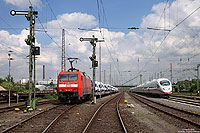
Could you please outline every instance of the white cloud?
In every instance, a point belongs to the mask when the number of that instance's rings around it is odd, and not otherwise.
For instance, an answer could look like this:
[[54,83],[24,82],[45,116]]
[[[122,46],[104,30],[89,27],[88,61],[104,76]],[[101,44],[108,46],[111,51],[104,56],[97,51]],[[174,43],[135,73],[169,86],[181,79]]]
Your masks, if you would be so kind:
[[[46,28],[52,29],[56,28],[60,28],[60,26],[64,27],[65,28],[73,29],[72,33],[75,29],[76,32],[78,29],[79,28],[83,28],[85,29],[92,28],[97,25],[97,22],[94,16],[86,14],[86,13],[75,12],[70,14],[68,13],[57,16],[57,20],[54,20],[47,22],[48,23],[44,25],[48,27]],[[60,31],[50,31],[49,33],[52,35],[57,35],[61,33]]]
[[[89,14],[77,12],[72,13],[67,13],[58,15],[56,20],[50,21],[44,24],[48,32],[58,44],[52,43],[45,45],[36,43],[41,46],[41,54],[37,60],[38,75],[40,75],[41,77],[42,65],[45,64],[51,74],[54,75],[56,70],[60,71],[61,53],[61,30],[59,24],[66,29],[66,50],[67,56],[80,58],[82,61],[74,65],[79,67],[81,70],[91,74],[91,62],[88,57],[92,55],[92,45],[88,42],[79,42],[80,37],[91,37],[94,35],[100,39],[104,38],[106,43],[97,43],[96,52],[98,60],[99,49],[98,49],[101,44],[102,52],[102,69],[109,69],[109,64],[118,59],[121,71],[127,70],[132,70],[135,74],[143,68],[150,73],[150,74],[168,69],[171,62],[176,62],[181,58],[187,58],[199,53],[199,38],[200,34],[198,29],[193,30],[190,26],[197,27],[200,21],[199,12],[195,13],[182,24],[170,33],[163,43],[161,43],[165,35],[163,31],[151,31],[133,32],[131,31],[127,33],[110,31],[107,29],[102,29],[103,38],[99,32],[91,31],[81,31],[77,28],[94,29],[98,30],[97,25],[97,21],[95,17]],[[166,11],[165,28],[171,29],[195,9],[200,3],[198,0],[190,1],[192,0],[175,0],[170,7],[170,14],[168,4]],[[27,37],[28,31],[24,30],[18,35],[10,34],[6,31],[0,31],[0,41],[6,44],[10,44],[9,47],[13,47],[22,53],[28,54],[28,47],[23,40]],[[164,7],[165,7],[165,3],[160,3],[152,7],[152,12],[146,16],[144,16],[140,27],[156,27]],[[1,67],[7,63],[7,48],[0,56],[3,57],[0,61]],[[164,24],[163,16],[157,27],[163,28]],[[22,56],[21,54],[15,56],[16,59]],[[22,68],[19,63],[17,68],[23,69]],[[25,62],[25,60],[20,60],[21,64]],[[24,66],[23,71],[28,68]],[[149,75],[146,75],[146,79],[148,79]],[[157,61],[159,57],[160,62]],[[152,57],[155,52],[157,53]],[[144,68],[145,64],[147,68]],[[110,56],[111,53],[112,59]]]
[[[11,4],[22,9],[25,9],[30,6],[29,0],[4,0],[6,3]],[[33,6],[36,7],[40,7],[42,4],[41,0],[30,0]]]

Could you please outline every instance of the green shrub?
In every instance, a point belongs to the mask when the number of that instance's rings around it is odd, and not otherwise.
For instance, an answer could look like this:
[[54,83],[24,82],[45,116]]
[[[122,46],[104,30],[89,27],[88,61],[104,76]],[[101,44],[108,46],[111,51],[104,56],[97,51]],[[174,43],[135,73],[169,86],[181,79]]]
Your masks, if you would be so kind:
[[55,94],[49,94],[45,95],[44,99],[57,99],[57,95]]

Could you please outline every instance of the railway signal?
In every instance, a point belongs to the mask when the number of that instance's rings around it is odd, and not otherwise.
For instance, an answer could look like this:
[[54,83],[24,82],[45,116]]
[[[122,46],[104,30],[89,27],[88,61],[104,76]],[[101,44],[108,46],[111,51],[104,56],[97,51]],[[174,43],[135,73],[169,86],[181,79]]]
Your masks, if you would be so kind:
[[89,57],[92,62],[93,74],[93,81],[92,96],[92,103],[96,104],[95,89],[95,70],[97,66],[98,68],[98,61],[96,61],[95,49],[97,41],[98,42],[104,42],[104,40],[98,40],[98,38],[95,38],[94,34],[92,38],[82,38],[81,36],[80,40],[81,42],[84,41],[89,41],[93,47],[93,53],[91,57]]
[[[19,15],[25,15],[26,18],[29,22],[30,20],[30,34],[29,34],[27,39],[25,39],[25,42],[30,46],[29,49],[29,100],[28,105],[32,107],[32,88],[33,90],[32,81],[33,83],[32,79],[32,75],[33,63],[32,58],[34,54],[34,58],[36,54],[37,55],[39,54],[35,52],[37,51],[38,53],[38,47],[37,49],[34,45],[35,41],[34,32],[35,18],[37,17],[38,13],[37,11],[33,11],[32,8],[34,7],[30,6],[30,10],[28,11],[19,11],[11,10],[10,13],[12,16]],[[34,100],[33,103],[35,103]],[[35,61],[35,58],[34,59]]]

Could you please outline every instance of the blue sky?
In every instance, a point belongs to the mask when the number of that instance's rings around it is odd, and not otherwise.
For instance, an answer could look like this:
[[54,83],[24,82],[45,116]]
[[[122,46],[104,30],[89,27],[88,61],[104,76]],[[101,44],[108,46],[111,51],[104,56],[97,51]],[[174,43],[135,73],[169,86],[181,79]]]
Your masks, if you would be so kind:
[[[45,0],[16,0],[0,0],[0,7],[0,69],[1,67],[0,77],[5,77],[7,74],[7,52],[10,48],[16,52],[12,54],[16,59],[13,63],[14,67],[13,74],[16,79],[24,77],[28,77],[28,65],[21,66],[21,64],[27,64],[25,57],[28,53],[28,47],[23,40],[27,38],[28,30],[24,29],[29,27],[29,23],[24,16],[10,16],[10,10],[29,10],[28,6],[32,3],[34,7],[38,12],[38,17],[50,37],[49,37],[43,32],[35,32],[36,36],[36,45],[41,46],[41,54],[38,58],[37,63],[37,78],[41,80],[42,74],[42,65],[46,65],[47,71],[47,77],[56,78],[57,72],[60,72],[61,52],[61,30],[60,25],[66,29],[66,46],[67,56],[80,58],[82,60],[75,65],[83,71],[86,71],[91,77],[91,63],[88,58],[91,54],[91,47],[89,43],[79,41],[79,37],[90,37],[93,35],[101,39],[104,37],[106,43],[102,43],[102,70],[106,70],[109,70],[110,63],[112,66],[113,83],[122,83],[130,79],[141,72],[145,72],[143,77],[145,82],[156,73],[163,72],[166,78],[169,78],[169,64],[173,63],[174,72],[180,75],[174,75],[174,81],[196,77],[192,68],[196,67],[199,61],[199,35],[200,11],[198,10],[171,32],[167,36],[167,32],[147,30],[144,28],[151,27],[156,27],[168,29],[172,29],[180,22],[192,12],[200,6],[200,2],[197,0],[168,0],[99,0],[99,13],[98,11],[97,0],[75,0],[71,1],[67,0],[48,0],[49,6]],[[99,26],[106,27],[101,29],[102,33],[93,31],[81,31],[77,28],[92,29],[99,30]],[[36,29],[42,29],[40,22],[36,18]],[[141,27],[144,29],[134,30],[129,30],[128,27]],[[129,84],[138,84],[137,79]],[[183,70],[191,67],[191,72]],[[100,44],[98,44],[96,53],[99,54],[98,48]],[[131,71],[131,73],[123,73],[123,71]],[[97,68],[97,78],[99,71]],[[99,14],[100,16],[100,24],[99,21]],[[110,73],[107,71],[107,76]],[[118,59],[119,64],[116,63]],[[103,13],[104,8],[105,14]],[[54,41],[49,38],[51,37]],[[101,2],[103,2],[103,7]]]
[[[110,0],[108,1],[103,1],[103,5],[105,10],[108,23],[110,27],[118,28],[122,28],[124,29],[133,26],[139,26],[142,20],[142,17],[150,13],[151,11],[152,6],[160,2],[166,2],[162,0],[140,0],[136,1],[130,0],[122,1],[124,0]],[[97,1],[93,0],[75,0],[71,1],[61,0],[57,1],[49,0],[48,2],[52,8],[52,9],[56,16],[61,14],[68,13],[78,12],[90,14],[94,16],[98,19],[98,14]],[[23,28],[28,26],[28,22],[21,16],[13,17],[8,13],[12,10],[23,10],[27,11],[29,9],[27,8],[20,8],[5,2],[6,1],[2,0],[0,1],[1,9],[0,16],[9,24],[13,27],[16,28]],[[43,5],[40,5],[40,7],[35,7],[35,8],[39,13],[39,17],[42,22],[45,22],[56,18],[54,16],[52,13],[44,0],[43,1]],[[4,23],[5,22],[0,21],[0,24],[2,28],[11,28]],[[103,26],[102,22],[100,26]],[[101,1],[99,0],[99,4],[100,4]]]

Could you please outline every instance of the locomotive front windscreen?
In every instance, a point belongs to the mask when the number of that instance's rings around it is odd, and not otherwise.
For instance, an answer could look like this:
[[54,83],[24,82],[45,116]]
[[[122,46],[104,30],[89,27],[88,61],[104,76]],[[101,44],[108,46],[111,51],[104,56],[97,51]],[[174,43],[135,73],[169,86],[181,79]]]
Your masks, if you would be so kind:
[[160,80],[160,84],[163,86],[169,86],[170,84],[170,82],[166,80],[162,80],[161,82]]
[[78,74],[60,74],[60,79],[58,80],[63,81],[77,81],[78,79]]

